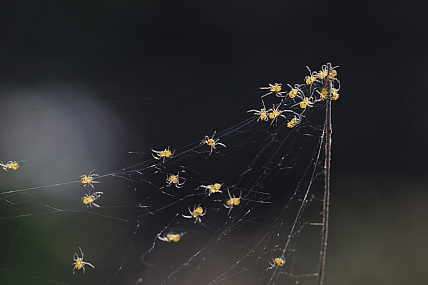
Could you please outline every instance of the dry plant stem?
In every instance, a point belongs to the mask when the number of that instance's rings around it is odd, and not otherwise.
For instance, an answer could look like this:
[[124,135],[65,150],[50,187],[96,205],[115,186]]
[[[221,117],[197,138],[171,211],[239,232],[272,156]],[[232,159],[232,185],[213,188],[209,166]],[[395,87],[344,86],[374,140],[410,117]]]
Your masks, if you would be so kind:
[[[320,255],[320,262],[318,277],[318,285],[322,285],[324,276],[326,256],[328,233],[329,209],[330,183],[330,166],[331,156],[332,134],[331,106],[332,94],[331,92],[332,88],[332,80],[327,79],[327,88],[328,94],[326,100],[326,131],[325,154],[325,163],[324,167],[325,183],[324,191],[323,208],[323,220],[321,238],[322,239]],[[331,63],[327,63],[328,74],[327,78],[329,78],[332,72],[332,68]]]

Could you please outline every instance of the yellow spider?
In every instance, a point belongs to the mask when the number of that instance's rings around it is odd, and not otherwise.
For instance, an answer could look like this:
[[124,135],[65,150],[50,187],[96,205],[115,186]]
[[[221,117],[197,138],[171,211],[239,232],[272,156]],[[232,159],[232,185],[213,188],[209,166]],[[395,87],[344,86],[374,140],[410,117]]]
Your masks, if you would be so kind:
[[81,175],[80,178],[81,178],[80,180],[82,184],[82,186],[85,186],[90,185],[93,189],[94,187],[93,183],[100,183],[99,181],[95,181],[94,178],[99,176],[100,175],[96,174],[91,173],[96,169],[94,169],[90,171],[88,175]]
[[209,155],[211,155],[212,152],[216,147],[218,145],[225,147],[226,147],[226,145],[217,141],[219,141],[219,139],[214,139],[214,138],[216,131],[215,131],[210,139],[206,134],[205,137],[200,144],[205,144],[209,146],[210,147],[210,151]]
[[289,91],[288,96],[289,98],[293,99],[302,92],[300,88],[300,85],[299,84],[295,84],[294,89],[290,84],[286,84],[291,88],[291,91]]
[[316,83],[317,79],[318,73],[314,71],[313,73],[308,66],[306,66],[309,71],[310,75],[305,77],[305,83],[308,85],[312,85],[315,81]]
[[9,169],[13,170],[17,170],[22,164],[22,162],[12,161],[7,162],[9,163],[4,164],[0,163],[0,166],[6,171],[11,170]]
[[[186,181],[186,179],[179,176],[179,172],[177,175],[167,175],[166,183],[167,183],[166,187],[173,185],[177,188],[181,188],[184,184]],[[182,181],[179,180],[182,179]]]
[[282,88],[282,84],[280,83],[270,84],[269,82],[269,87],[260,87],[259,89],[269,90],[270,92],[261,96],[261,98],[262,98],[269,95],[273,93],[276,94],[277,97],[285,97],[281,95],[285,93],[286,92],[281,92]]
[[309,98],[305,97],[299,104],[300,108],[305,109],[308,107],[313,107],[313,102],[311,102]]
[[321,92],[317,90],[316,90],[320,95],[320,99],[324,101],[325,100],[327,99],[328,92],[327,88],[323,87],[325,88],[322,88]]
[[228,192],[229,198],[224,205],[225,207],[229,209],[229,214],[235,205],[236,206],[240,205],[241,201],[241,198],[242,192],[239,197],[231,196],[231,195],[228,188]]
[[282,267],[285,263],[285,259],[282,257],[278,257],[273,259],[273,262],[270,263],[271,266],[267,269],[272,269],[276,267]]
[[296,116],[290,120],[287,124],[288,129],[289,128],[293,128],[298,124],[300,123],[300,118],[299,120]]
[[161,151],[157,151],[152,149],[153,154],[152,155],[155,159],[160,160],[162,159],[163,161],[164,162],[166,158],[170,158],[174,153],[168,148]]
[[168,242],[176,242],[180,241],[181,237],[185,234],[183,233],[177,233],[175,234],[171,232],[163,236],[158,235],[158,238],[163,241]]
[[267,111],[265,107],[264,103],[262,100],[263,106],[264,107],[260,110],[259,110],[251,109],[253,110],[248,110],[247,113],[250,112],[254,112],[254,115],[257,115],[258,117],[257,121],[261,120],[264,121],[268,121],[268,116]]
[[188,206],[189,213],[192,215],[188,216],[187,216],[183,214],[182,215],[183,217],[188,218],[195,218],[195,223],[200,222],[201,222],[201,217],[205,215],[206,213],[206,211],[199,205],[194,207],[193,212]]
[[318,79],[322,80],[326,77],[327,77],[328,74],[327,65],[323,65],[320,71],[318,72],[317,77]]
[[89,205],[91,208],[93,204],[93,206],[100,207],[100,206],[94,203],[95,200],[99,198],[104,193],[102,192],[95,192],[91,194],[85,194],[82,198],[82,200],[83,204],[88,205]]
[[220,190],[222,186],[222,184],[218,183],[216,183],[212,185],[201,185],[198,187],[204,188],[206,191],[206,195],[209,196],[214,193],[222,193],[222,191]]
[[337,71],[334,69],[332,69],[331,73],[328,77],[328,80],[334,80],[337,75]]
[[92,266],[90,267],[95,268],[91,263],[83,261],[83,257],[84,255],[79,245],[79,249],[81,253],[81,257],[80,258],[76,252],[75,252],[73,257],[75,262],[73,263],[74,267],[73,270],[73,274],[74,274],[76,269],[78,270],[83,269],[83,273],[85,273],[85,267],[83,266],[87,265]]
[[269,113],[268,114],[269,119],[273,120],[272,121],[271,124],[272,124],[277,121],[278,117],[281,117],[279,116],[286,118],[286,116],[282,114],[286,110],[281,111],[280,109],[279,111],[279,105],[277,108],[273,107],[273,108],[268,110]]
[[339,98],[339,94],[337,89],[332,88],[332,100],[338,100]]

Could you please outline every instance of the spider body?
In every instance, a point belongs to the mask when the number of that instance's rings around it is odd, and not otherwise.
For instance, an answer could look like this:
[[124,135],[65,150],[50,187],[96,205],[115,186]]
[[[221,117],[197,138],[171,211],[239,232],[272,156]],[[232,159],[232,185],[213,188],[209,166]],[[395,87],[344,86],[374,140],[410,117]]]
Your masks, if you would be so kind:
[[[175,175],[171,174],[172,175],[167,175],[166,184],[167,184],[166,187],[173,185],[177,188],[181,188],[184,184],[186,180],[186,179],[179,176],[179,174]],[[179,180],[182,179],[182,181]]]
[[327,98],[328,92],[327,88],[324,87],[324,89],[323,87],[320,93],[317,89],[317,91],[320,95],[320,99],[322,100],[326,100]]
[[80,178],[81,178],[80,180],[83,186],[87,187],[85,186],[90,185],[93,189],[94,187],[93,183],[100,183],[99,181],[95,181],[94,178],[100,176],[97,174],[91,173],[96,169],[94,169],[90,171],[88,175],[81,175]]
[[285,93],[286,92],[281,92],[282,90],[282,85],[281,83],[277,83],[271,84],[269,82],[269,87],[260,87],[259,89],[265,90],[269,90],[269,92],[261,96],[261,98],[262,98],[269,95],[273,93],[276,94],[277,97],[285,97],[281,95]]
[[328,77],[328,80],[334,80],[337,75],[337,71],[334,69],[333,69]]
[[85,267],[83,266],[87,265],[92,266],[90,267],[95,268],[91,263],[83,261],[84,254],[83,253],[79,245],[79,249],[81,253],[81,257],[80,258],[76,252],[75,252],[73,256],[74,261],[73,265],[74,265],[73,270],[73,274],[74,274],[76,269],[77,270],[83,269],[83,273],[85,273]]
[[297,96],[302,92],[300,88],[300,85],[296,84],[295,83],[294,89],[291,85],[287,84],[291,89],[292,90],[288,92],[288,97],[292,99],[293,99]]
[[235,205],[236,206],[240,205],[241,201],[241,198],[242,192],[239,197],[231,196],[231,195],[228,189],[228,191],[229,199],[224,203],[224,207],[229,209],[229,214]]
[[321,80],[322,80],[327,77],[328,73],[328,70],[327,65],[323,65],[321,69],[317,74],[317,78]]
[[22,164],[22,163],[15,161],[10,161],[5,164],[0,163],[0,165],[5,171],[12,170],[17,170]]
[[249,112],[254,112],[254,115],[257,115],[258,117],[257,121],[261,120],[264,121],[268,121],[268,114],[263,101],[262,100],[263,106],[264,107],[260,110],[256,110],[254,109],[246,111]]
[[205,135],[205,137],[200,144],[205,144],[210,147],[210,152],[209,154],[210,156],[214,148],[215,149],[217,148],[215,147],[219,145],[225,147],[226,147],[226,145],[220,142],[219,143],[219,139],[214,139],[215,133],[217,132],[214,132],[211,138],[209,136]]
[[279,110],[279,105],[277,108],[273,107],[273,108],[268,110],[269,113],[268,114],[269,119],[273,120],[272,121],[271,124],[272,124],[277,121],[279,116],[286,118],[286,116],[282,114],[284,111]]
[[311,102],[309,98],[305,97],[299,104],[300,108],[305,109],[308,107],[312,107],[313,106],[313,102]]
[[82,200],[83,204],[87,205],[91,207],[92,207],[92,205],[96,207],[101,207],[93,202],[100,197],[103,193],[104,192],[95,192],[91,194],[85,194],[82,198]]
[[338,100],[339,98],[339,94],[337,89],[332,88],[332,93],[331,97],[332,95],[332,100]]
[[181,237],[185,234],[183,233],[175,233],[175,234],[171,232],[163,236],[158,235],[158,238],[163,241],[168,242],[176,242],[180,241]]
[[217,183],[214,184],[210,185],[201,185],[198,187],[204,188],[207,196],[210,196],[211,194],[218,193],[222,193],[221,189],[222,185],[223,184]]
[[278,258],[274,258],[272,262],[270,264],[271,266],[267,269],[271,269],[275,267],[282,267],[285,263],[285,259],[282,257],[276,257]]
[[200,224],[201,220],[201,217],[205,215],[206,213],[206,212],[199,204],[197,207],[196,205],[192,211],[189,206],[188,209],[190,214],[191,214],[190,216],[182,215],[184,218],[193,218],[195,219],[195,223],[199,222]]
[[315,81],[316,83],[317,79],[318,73],[314,71],[313,73],[308,66],[306,66],[309,71],[310,75],[305,77],[305,83],[308,85],[312,85]]
[[301,121],[296,117],[292,118],[287,124],[288,129],[289,128],[293,128]]
[[152,156],[157,160],[163,160],[164,163],[165,161],[165,159],[173,156],[174,152],[171,151],[168,146],[168,148],[161,151],[157,151],[152,149]]

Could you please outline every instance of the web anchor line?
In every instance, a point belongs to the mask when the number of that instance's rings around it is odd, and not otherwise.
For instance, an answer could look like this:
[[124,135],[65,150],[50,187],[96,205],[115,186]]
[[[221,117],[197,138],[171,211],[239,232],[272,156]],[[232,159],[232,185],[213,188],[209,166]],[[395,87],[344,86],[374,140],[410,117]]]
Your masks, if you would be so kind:
[[327,68],[328,74],[326,82],[327,91],[326,102],[326,132],[325,153],[324,176],[325,185],[324,186],[323,211],[323,217],[321,238],[322,240],[320,254],[318,280],[317,284],[322,285],[324,276],[325,268],[328,233],[329,209],[330,187],[330,171],[332,136],[332,125],[331,112],[332,90],[332,68],[331,63],[327,63]]

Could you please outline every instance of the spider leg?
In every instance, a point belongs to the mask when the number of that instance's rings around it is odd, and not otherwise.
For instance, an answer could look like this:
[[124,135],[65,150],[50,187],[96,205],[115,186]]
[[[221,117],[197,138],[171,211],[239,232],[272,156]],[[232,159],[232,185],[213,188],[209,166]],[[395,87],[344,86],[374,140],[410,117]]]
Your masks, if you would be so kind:
[[269,93],[262,95],[261,98],[263,98],[273,93],[274,92],[269,92]]
[[96,267],[91,264],[92,263],[86,262],[82,262],[84,265],[88,265],[92,267],[93,268],[94,268]]
[[216,143],[221,146],[226,147],[226,145],[222,143],[218,142],[220,143]]

